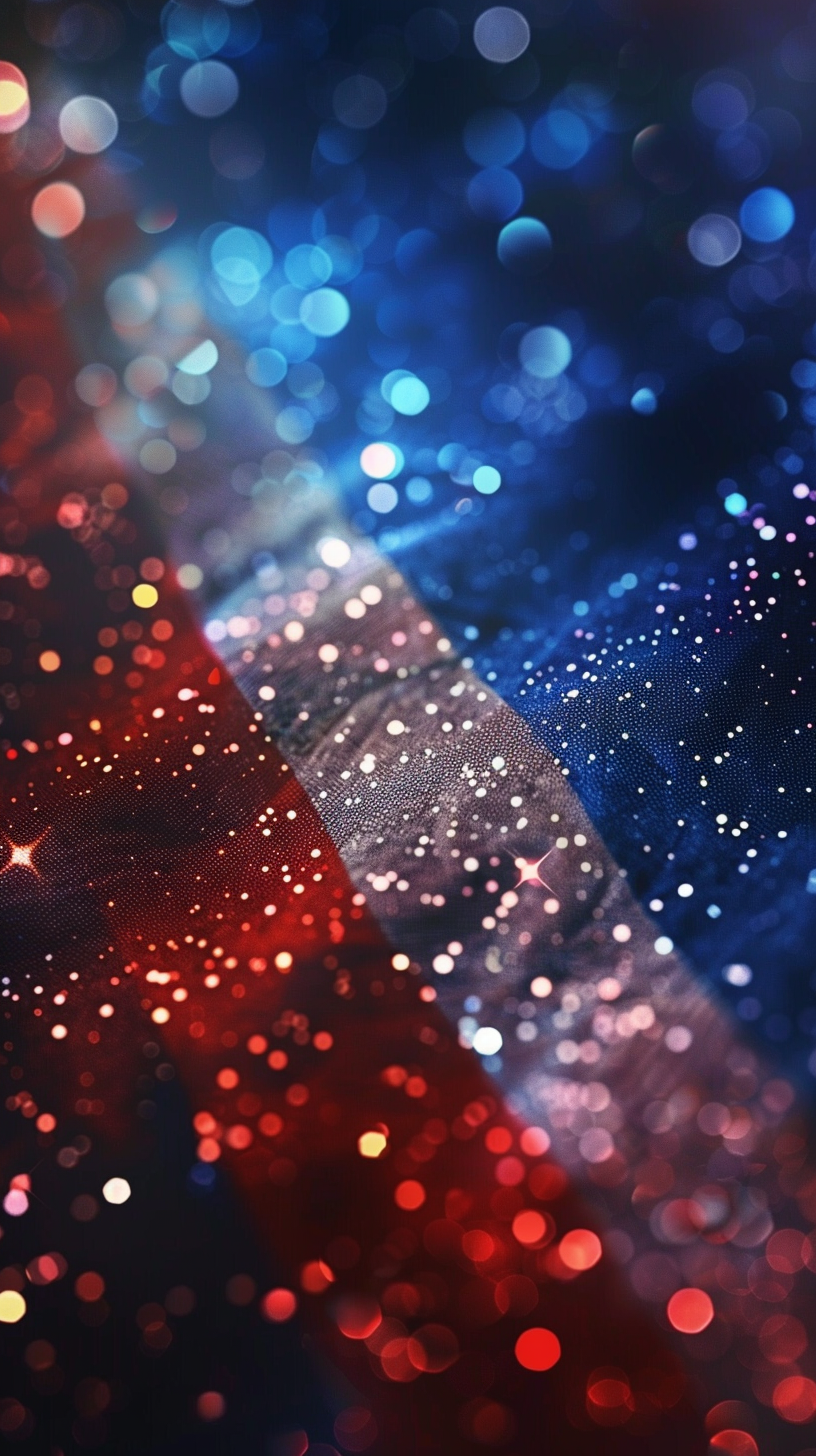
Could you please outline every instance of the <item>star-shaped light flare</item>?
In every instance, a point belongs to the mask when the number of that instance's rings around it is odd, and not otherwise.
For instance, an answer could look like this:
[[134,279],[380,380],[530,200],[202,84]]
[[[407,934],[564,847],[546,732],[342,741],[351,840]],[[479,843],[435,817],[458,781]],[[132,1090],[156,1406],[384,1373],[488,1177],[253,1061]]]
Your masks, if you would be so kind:
[[520,877],[515,887],[516,889],[525,884],[536,884],[548,890],[551,894],[555,893],[550,885],[540,876],[540,867],[553,851],[554,845],[549,850],[537,860],[528,860],[523,857],[517,857],[514,862]]
[[7,840],[10,851],[9,858],[0,870],[1,875],[16,867],[29,871],[39,878],[39,871],[34,861],[35,851],[49,830],[45,830],[37,839],[26,844],[18,844],[9,839]]

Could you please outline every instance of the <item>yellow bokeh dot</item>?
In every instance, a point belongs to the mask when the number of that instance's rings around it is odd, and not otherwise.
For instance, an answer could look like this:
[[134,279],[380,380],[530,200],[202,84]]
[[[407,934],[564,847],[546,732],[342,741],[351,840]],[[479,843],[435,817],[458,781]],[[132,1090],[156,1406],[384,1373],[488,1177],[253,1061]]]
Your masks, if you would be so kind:
[[48,649],[41,653],[39,659],[39,664],[42,670],[49,673],[55,672],[61,667],[61,659],[59,655],[56,651]]
[[373,1130],[362,1133],[358,1139],[358,1150],[363,1157],[370,1158],[378,1158],[383,1152],[387,1145],[387,1138],[382,1132]]
[[0,1322],[7,1324],[15,1324],[25,1315],[27,1307],[26,1302],[22,1295],[15,1290],[7,1289],[0,1292]]
[[132,600],[136,606],[145,609],[152,608],[158,601],[158,592],[153,584],[145,583],[140,583],[135,586],[132,591]]
[[0,80],[0,116],[5,117],[13,116],[24,108],[28,99],[28,92],[21,83],[10,79]]

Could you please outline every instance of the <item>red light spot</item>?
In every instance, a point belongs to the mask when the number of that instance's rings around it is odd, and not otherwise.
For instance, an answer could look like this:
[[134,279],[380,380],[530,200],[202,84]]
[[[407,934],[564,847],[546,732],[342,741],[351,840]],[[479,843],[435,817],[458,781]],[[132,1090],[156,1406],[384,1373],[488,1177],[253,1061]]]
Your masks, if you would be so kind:
[[711,1439],[709,1448],[711,1452],[723,1452],[730,1456],[759,1456],[759,1449],[753,1437],[745,1431],[734,1428],[721,1431],[714,1435]]
[[601,1242],[595,1233],[586,1229],[575,1229],[566,1234],[559,1244],[558,1252],[564,1264],[573,1271],[582,1272],[592,1268],[600,1260],[602,1253]]
[[225,1136],[225,1140],[230,1148],[240,1151],[244,1150],[252,1144],[253,1140],[253,1134],[250,1128],[243,1124],[235,1124],[228,1129]]
[[339,1301],[335,1314],[336,1323],[341,1332],[349,1339],[362,1340],[368,1339],[382,1322],[382,1314],[378,1303],[374,1297],[361,1296],[348,1296]]
[[300,1279],[302,1288],[309,1294],[322,1294],[334,1281],[334,1274],[330,1267],[322,1260],[314,1260],[307,1263],[302,1267]]
[[489,1152],[500,1154],[508,1152],[512,1144],[513,1138],[508,1128],[497,1126],[488,1130],[485,1139],[485,1144]]
[[773,1405],[778,1414],[788,1422],[799,1424],[810,1421],[816,1413],[816,1382],[801,1376],[791,1376],[782,1380],[775,1388],[773,1396]]
[[76,231],[85,217],[85,202],[79,190],[71,183],[59,181],[47,184],[38,192],[33,201],[31,211],[34,224],[41,233],[52,239],[61,239]]
[[196,1404],[197,1413],[200,1419],[207,1421],[219,1420],[224,1414],[226,1409],[226,1403],[222,1394],[214,1391],[207,1391],[199,1395]]
[[280,1323],[288,1321],[294,1314],[297,1307],[297,1298],[293,1292],[284,1288],[276,1288],[266,1293],[261,1302],[261,1311],[265,1318],[271,1322]]
[[101,1275],[93,1271],[89,1271],[79,1276],[75,1282],[75,1293],[80,1300],[86,1303],[95,1303],[103,1297],[105,1290],[105,1282]]
[[693,1334],[701,1333],[711,1322],[714,1315],[714,1309],[711,1299],[705,1291],[692,1287],[687,1287],[676,1292],[668,1301],[667,1314],[670,1322],[675,1329],[682,1333]]
[[515,1345],[515,1355],[520,1365],[529,1370],[542,1372],[551,1369],[561,1357],[561,1345],[556,1335],[551,1331],[542,1327],[533,1327],[523,1332],[518,1338]]
[[422,1184],[418,1180],[408,1179],[401,1182],[395,1190],[394,1199],[398,1207],[406,1211],[413,1211],[419,1208],[425,1203],[426,1193]]
[[517,1241],[523,1245],[530,1246],[540,1243],[546,1232],[546,1222],[543,1216],[535,1210],[522,1210],[514,1217],[512,1225],[512,1232]]
[[511,1155],[500,1158],[496,1166],[495,1175],[497,1183],[504,1187],[515,1187],[523,1181],[525,1176],[525,1166],[518,1157]]
[[279,1115],[273,1112],[263,1113],[258,1122],[259,1129],[264,1136],[269,1137],[274,1137],[279,1134],[283,1126],[283,1122]]

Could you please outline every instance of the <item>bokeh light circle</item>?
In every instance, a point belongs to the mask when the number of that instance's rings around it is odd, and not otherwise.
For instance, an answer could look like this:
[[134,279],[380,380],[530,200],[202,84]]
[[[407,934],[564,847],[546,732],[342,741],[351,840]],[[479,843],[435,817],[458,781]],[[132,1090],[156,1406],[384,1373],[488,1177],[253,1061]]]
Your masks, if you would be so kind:
[[371,478],[388,479],[398,474],[402,467],[403,461],[402,453],[394,445],[384,442],[372,442],[363,449],[360,456],[360,464],[363,472]]
[[574,1272],[583,1272],[593,1267],[600,1261],[602,1254],[602,1245],[597,1235],[589,1229],[580,1228],[569,1231],[562,1239],[559,1245],[559,1253],[563,1263]]
[[14,1324],[20,1321],[26,1313],[26,1301],[18,1291],[11,1289],[5,1289],[0,1294],[0,1323],[7,1324]]
[[722,214],[711,213],[703,215],[694,222],[690,228],[687,237],[688,248],[695,260],[708,267],[722,267],[736,257],[742,245],[742,238],[739,227],[732,219]]
[[181,78],[180,91],[183,103],[192,114],[203,119],[208,119],[224,115],[237,101],[239,93],[239,83],[234,71],[223,62],[209,59],[195,63],[186,70]]
[[131,1195],[131,1187],[126,1179],[116,1176],[106,1181],[102,1190],[103,1196],[110,1205],[121,1205],[128,1201]]
[[792,229],[795,219],[795,210],[791,199],[779,189],[772,187],[764,187],[756,190],[745,199],[740,209],[740,221],[744,234],[754,242],[771,243],[781,240]]
[[285,358],[277,349],[263,347],[252,352],[248,357],[245,367],[247,375],[251,382],[261,387],[268,388],[280,383],[286,376],[288,366]]
[[366,497],[369,508],[377,514],[388,514],[397,506],[399,498],[396,489],[388,482],[383,481],[374,483],[369,489]]
[[513,219],[502,228],[497,243],[497,253],[499,260],[508,270],[521,276],[533,276],[541,272],[548,266],[552,249],[552,239],[549,230],[544,223],[535,218],[523,216]]
[[484,495],[492,495],[500,488],[502,481],[501,473],[494,467],[487,465],[481,465],[474,471],[473,484],[478,493]]
[[714,1316],[714,1308],[710,1297],[704,1290],[694,1287],[686,1287],[675,1292],[667,1303],[667,1315],[673,1328],[684,1334],[698,1334],[710,1324]]
[[318,337],[331,337],[342,331],[346,326],[350,317],[350,308],[346,297],[336,289],[328,288],[320,288],[306,295],[300,304],[300,320],[310,332]]
[[816,1383],[811,1379],[798,1375],[792,1375],[782,1379],[775,1387],[773,1394],[773,1407],[783,1419],[793,1424],[803,1424],[812,1420],[816,1412]]
[[88,95],[82,95],[73,98],[62,107],[59,117],[59,129],[63,142],[75,152],[90,155],[102,152],[112,144],[118,133],[119,125],[116,113],[108,103],[100,98]]
[[30,102],[26,78],[20,69],[9,62],[0,62],[0,135],[13,133],[25,124],[30,115]]
[[517,10],[510,7],[496,6],[484,11],[475,22],[473,36],[476,48],[485,59],[500,64],[508,64],[523,54],[530,44],[530,26],[525,17]]
[[401,377],[397,378],[390,388],[387,397],[392,406],[398,413],[411,417],[422,413],[427,407],[430,401],[430,395],[427,385],[416,376],[402,371]]
[[325,539],[318,543],[318,554],[325,565],[335,569],[339,569],[346,565],[351,557],[351,549],[346,541],[341,538],[331,537]]
[[478,217],[498,222],[503,222],[517,212],[524,200],[524,191],[521,183],[515,173],[503,167],[489,167],[478,172],[469,183],[467,194],[469,206]]
[[562,330],[546,325],[529,331],[522,337],[519,347],[519,359],[526,371],[537,378],[544,379],[554,378],[563,373],[572,360],[572,347],[569,340]]
[[711,72],[701,78],[695,86],[692,98],[692,109],[695,116],[704,126],[715,131],[729,130],[743,126],[750,114],[754,104],[752,88],[745,77],[735,72]]
[[273,1323],[284,1323],[292,1317],[297,1307],[297,1299],[294,1293],[288,1289],[279,1287],[266,1292],[261,1301],[261,1309],[265,1318]]
[[372,77],[364,75],[354,75],[346,78],[338,84],[333,93],[333,110],[338,121],[354,130],[366,130],[375,126],[385,115],[388,102],[387,93],[379,81]]
[[155,284],[144,274],[126,273],[113,280],[105,292],[105,304],[111,320],[115,327],[127,329],[140,327],[152,317],[158,307],[159,295]]
[[524,1331],[516,1340],[515,1349],[516,1358],[521,1366],[530,1371],[541,1372],[549,1370],[557,1364],[561,1356],[561,1344],[556,1335],[551,1331],[543,1327],[533,1327]]
[[532,130],[530,142],[534,156],[541,164],[553,170],[564,171],[571,169],[584,157],[591,143],[590,131],[583,119],[572,111],[562,107],[555,107],[539,118]]
[[31,211],[33,221],[38,231],[48,238],[61,239],[70,235],[78,229],[85,217],[85,203],[81,191],[71,183],[58,181],[48,184],[37,193],[33,201]]

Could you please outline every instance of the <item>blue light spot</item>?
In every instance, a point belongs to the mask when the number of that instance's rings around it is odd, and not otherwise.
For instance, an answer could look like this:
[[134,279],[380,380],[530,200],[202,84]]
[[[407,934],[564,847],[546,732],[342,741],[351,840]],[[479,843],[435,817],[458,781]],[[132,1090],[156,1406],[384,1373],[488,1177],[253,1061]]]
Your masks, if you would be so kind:
[[590,132],[583,120],[571,111],[563,108],[554,108],[536,121],[531,134],[531,148],[536,159],[543,165],[554,170],[569,170],[587,154],[591,141]]
[[514,161],[522,152],[525,144],[525,128],[519,117],[513,112],[504,108],[491,108],[477,113],[469,119],[464,128],[463,140],[466,153],[471,160],[481,167],[506,166]]
[[552,239],[549,230],[542,221],[529,217],[519,217],[506,224],[500,232],[497,244],[497,253],[499,260],[509,271],[525,276],[531,276],[542,271],[548,265],[552,249]]
[[308,410],[301,406],[295,405],[288,405],[278,414],[275,424],[276,431],[281,440],[288,444],[300,444],[310,437],[314,428],[314,419]]
[[364,132],[350,130],[339,124],[325,123],[318,133],[317,144],[318,150],[326,160],[337,165],[346,165],[356,160],[366,148],[367,140]]
[[740,209],[740,220],[743,231],[753,241],[767,243],[779,241],[791,230],[795,220],[795,210],[791,199],[781,190],[771,187],[763,187],[750,194],[744,201]]
[[513,172],[500,167],[491,167],[478,172],[468,186],[467,197],[471,209],[477,216],[487,220],[504,221],[518,211],[524,199],[523,185]]
[[162,16],[164,34],[170,48],[178,55],[186,59],[195,61],[202,60],[216,53],[229,40],[230,22],[226,14],[213,6],[203,11],[197,10],[188,5],[166,6]]
[[218,360],[219,356],[217,347],[212,340],[205,340],[182,358],[176,367],[183,373],[193,376],[205,375],[213,369]]
[[557,377],[567,368],[572,358],[572,346],[566,335],[559,329],[549,326],[542,326],[529,331],[523,337],[519,346],[519,359],[528,373],[538,378],[548,379]]
[[715,321],[709,330],[708,335],[709,342],[718,353],[729,354],[736,352],[744,344],[745,335],[743,327],[736,319],[725,317]]
[[647,416],[654,414],[657,409],[657,399],[653,390],[643,386],[635,392],[630,400],[631,408],[640,415]]
[[388,514],[397,506],[399,498],[398,493],[394,486],[385,481],[375,482],[368,490],[366,498],[369,508],[378,514]]
[[210,254],[213,268],[221,281],[249,288],[256,287],[271,269],[273,260],[272,250],[264,237],[253,230],[239,227],[230,227],[221,232],[212,244]]
[[320,337],[331,337],[342,331],[348,323],[350,316],[350,307],[344,295],[337,290],[329,288],[321,288],[305,296],[300,307],[300,320],[310,332]]
[[299,244],[287,252],[284,262],[284,270],[289,281],[298,288],[309,289],[328,281],[332,273],[332,260],[321,247],[309,244]]
[[397,412],[406,416],[415,416],[423,412],[430,402],[430,395],[427,387],[422,380],[410,373],[397,379],[391,388],[388,398],[392,406]]
[[589,604],[584,600],[577,600],[573,606],[573,611],[576,616],[582,617],[587,615],[589,611]]
[[748,504],[747,499],[741,492],[732,492],[725,498],[724,505],[727,512],[733,516],[738,516],[746,510]]
[[287,374],[287,361],[283,354],[276,349],[268,348],[261,348],[250,354],[246,362],[246,373],[251,382],[261,387],[271,387],[281,382]]
[[430,481],[421,476],[414,476],[406,483],[406,496],[412,504],[419,505],[429,502],[433,496],[433,488]]
[[805,358],[798,361],[791,367],[791,380],[799,387],[805,389],[813,389],[816,385],[816,364],[814,360]]
[[502,481],[500,472],[492,466],[486,465],[481,465],[473,473],[473,484],[477,492],[484,495],[492,495],[500,488]]
[[216,1178],[216,1169],[210,1164],[198,1162],[190,1169],[189,1179],[194,1188],[208,1192],[214,1186]]

